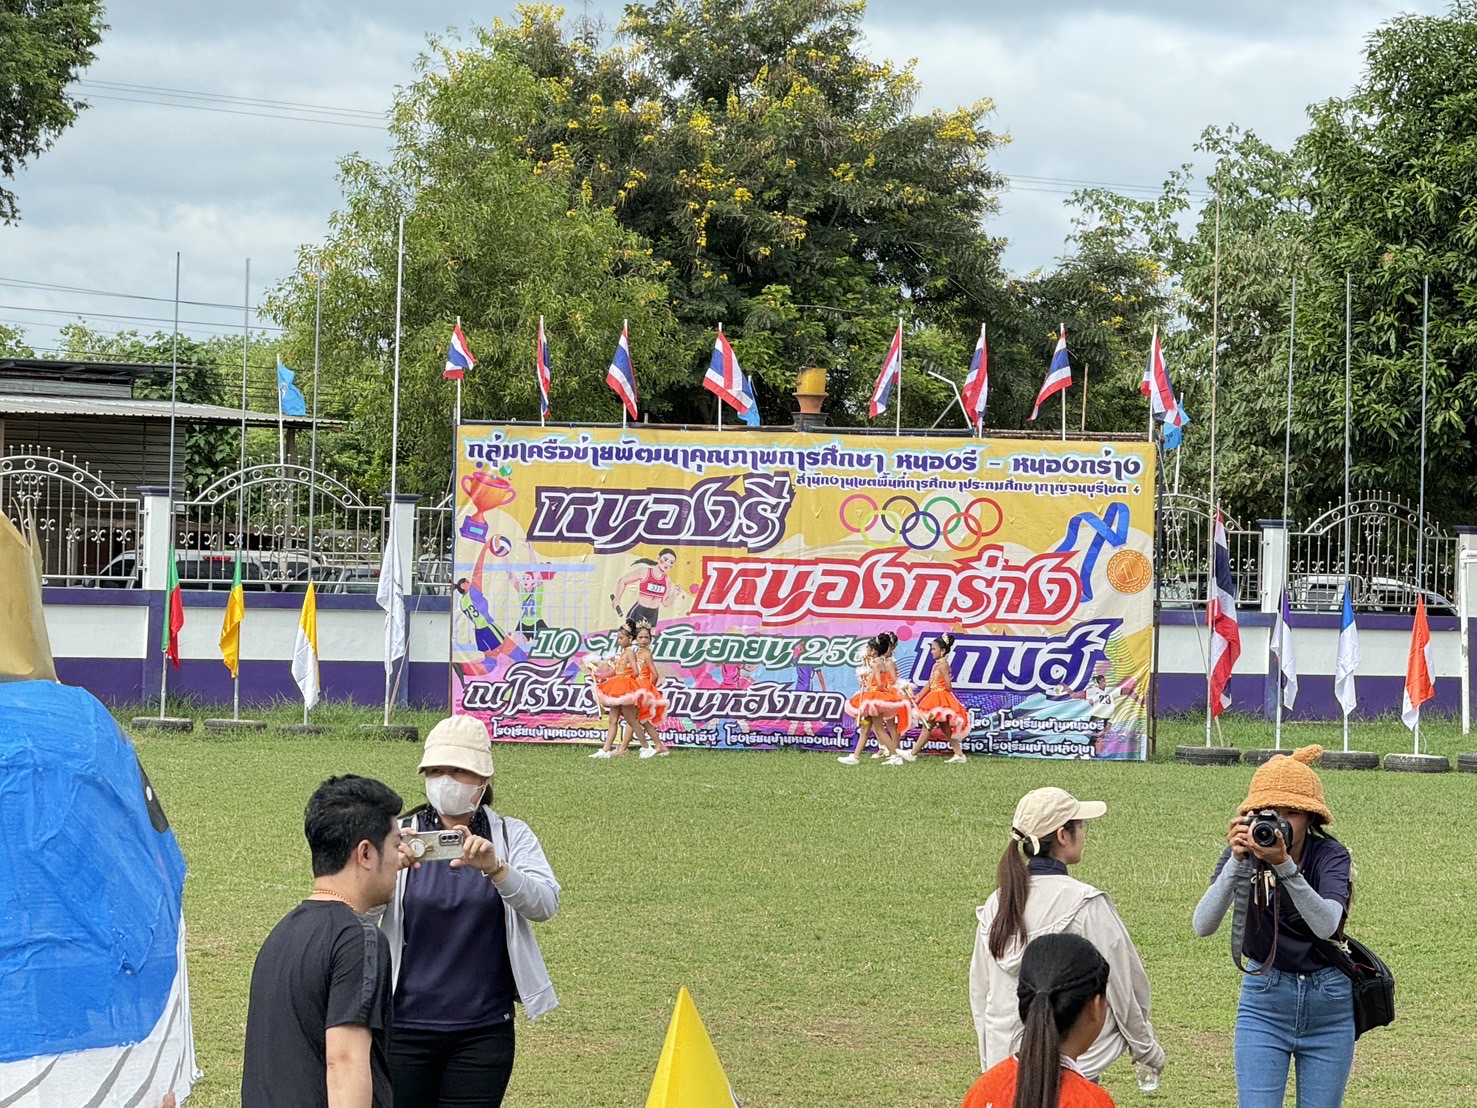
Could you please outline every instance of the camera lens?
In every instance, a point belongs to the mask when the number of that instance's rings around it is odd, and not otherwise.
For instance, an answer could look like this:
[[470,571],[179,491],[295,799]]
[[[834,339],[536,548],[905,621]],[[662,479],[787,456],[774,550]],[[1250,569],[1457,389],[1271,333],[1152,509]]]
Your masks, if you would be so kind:
[[1251,830],[1252,839],[1256,845],[1266,848],[1270,848],[1276,844],[1276,828],[1270,823],[1260,821],[1253,824]]

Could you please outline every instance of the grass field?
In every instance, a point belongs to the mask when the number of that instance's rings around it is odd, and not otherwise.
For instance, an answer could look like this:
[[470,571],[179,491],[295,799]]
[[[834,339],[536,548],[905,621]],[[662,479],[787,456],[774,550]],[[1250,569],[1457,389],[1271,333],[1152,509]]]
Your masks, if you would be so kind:
[[[560,915],[536,930],[562,1003],[536,1026],[523,1021],[509,1106],[641,1106],[679,984],[688,985],[744,1106],[956,1106],[979,1070],[965,984],[978,904],[988,897],[1016,798],[1045,783],[1108,802],[1109,814],[1092,827],[1078,876],[1110,891],[1142,952],[1154,990],[1154,1024],[1169,1057],[1159,1092],[1141,1095],[1123,1059],[1104,1078],[1119,1105],[1213,1106],[1235,1103],[1230,1038],[1238,980],[1225,933],[1198,941],[1188,923],[1252,769],[1179,766],[1169,758],[1175,743],[1204,741],[1196,721],[1162,725],[1159,758],[1147,765],[972,758],[967,765],[840,766],[827,754],[678,751],[669,759],[593,762],[571,747],[498,745],[495,806],[532,824],[564,889]],[[205,1078],[190,1100],[198,1108],[236,1105],[249,974],[259,943],[311,884],[301,829],[303,804],[323,777],[348,771],[379,777],[418,802],[417,747],[364,735],[357,726],[373,714],[328,706],[323,738],[139,735],[138,748],[190,862],[185,902],[196,1043]],[[1347,1105],[1466,1105],[1477,1087],[1477,1039],[1467,1005],[1472,993],[1471,918],[1477,887],[1467,849],[1477,776],[1325,771],[1335,833],[1350,846],[1360,874],[1350,929],[1388,959],[1398,977],[1398,1021],[1359,1042]],[[1358,727],[1354,749],[1409,750],[1408,732],[1396,722]],[[1428,750],[1449,754],[1477,747],[1445,722],[1425,731]],[[1227,727],[1226,739],[1244,747],[1271,746],[1269,728],[1245,721]],[[1290,742],[1342,743],[1337,728],[1289,727]],[[292,721],[288,707],[266,717]],[[403,716],[428,728],[432,716]]]

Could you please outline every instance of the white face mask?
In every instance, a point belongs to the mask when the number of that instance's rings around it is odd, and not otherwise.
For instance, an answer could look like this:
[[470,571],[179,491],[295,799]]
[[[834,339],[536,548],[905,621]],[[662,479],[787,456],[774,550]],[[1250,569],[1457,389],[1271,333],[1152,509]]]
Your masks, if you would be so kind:
[[462,784],[449,774],[426,778],[425,789],[427,800],[440,815],[458,816],[467,814],[473,811],[485,788],[482,784]]

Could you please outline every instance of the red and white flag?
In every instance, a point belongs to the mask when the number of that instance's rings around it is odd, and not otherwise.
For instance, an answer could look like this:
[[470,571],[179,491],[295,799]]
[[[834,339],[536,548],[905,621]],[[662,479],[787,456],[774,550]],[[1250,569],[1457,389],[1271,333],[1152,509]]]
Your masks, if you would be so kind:
[[1030,420],[1035,421],[1041,407],[1049,397],[1072,386],[1072,379],[1069,358],[1065,335],[1065,327],[1062,323],[1058,340],[1048,372],[1037,398]]
[[963,407],[971,423],[978,427],[982,421],[987,402],[988,388],[988,360],[985,325],[982,324],[979,338],[970,364],[962,394]]
[[1235,598],[1235,585],[1230,566],[1228,541],[1222,518],[1217,509],[1214,526],[1214,570],[1207,607],[1207,621],[1211,635],[1211,657],[1210,700],[1212,717],[1217,717],[1233,702],[1227,690],[1230,677],[1241,652],[1241,646]]
[[1402,721],[1414,732],[1419,720],[1421,706],[1435,696],[1435,690],[1431,674],[1433,669],[1430,633],[1423,594],[1418,594],[1407,664],[1407,670],[1402,705]]

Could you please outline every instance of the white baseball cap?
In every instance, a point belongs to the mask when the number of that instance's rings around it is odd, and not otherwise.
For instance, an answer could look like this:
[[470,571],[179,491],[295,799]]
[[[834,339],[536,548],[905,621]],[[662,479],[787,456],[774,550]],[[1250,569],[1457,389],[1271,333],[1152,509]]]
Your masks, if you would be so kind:
[[462,769],[490,779],[494,771],[488,732],[484,724],[470,715],[458,715],[441,720],[431,730],[425,739],[423,756],[418,769],[423,770],[428,767],[445,767]]
[[1072,820],[1089,820],[1103,816],[1107,811],[1105,803],[1098,801],[1080,801],[1065,790],[1055,787],[1046,787],[1031,791],[1021,798],[1016,807],[1012,822],[1012,833],[1020,841],[1030,840],[1034,849],[1039,849],[1041,840],[1048,837]]

